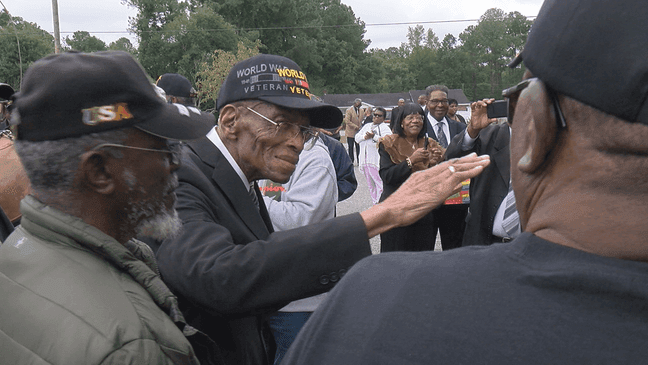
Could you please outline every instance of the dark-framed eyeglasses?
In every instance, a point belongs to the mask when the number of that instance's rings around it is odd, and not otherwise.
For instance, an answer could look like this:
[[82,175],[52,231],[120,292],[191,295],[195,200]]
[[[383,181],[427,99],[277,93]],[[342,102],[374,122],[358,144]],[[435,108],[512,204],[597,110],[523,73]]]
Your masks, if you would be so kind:
[[[538,80],[538,78],[530,78],[524,80],[512,87],[502,91],[502,95],[506,98],[508,107],[507,120],[510,125],[512,125],[514,114],[521,92],[534,81]],[[562,128],[567,128],[566,121],[556,94],[555,91],[545,84],[547,90],[553,106],[559,126]]]
[[182,151],[182,147],[180,143],[174,143],[168,145],[168,149],[156,149],[137,147],[125,145],[108,143],[104,143],[96,146],[90,150],[93,151],[103,148],[123,148],[144,151],[151,152],[164,153],[168,155],[170,164],[175,165],[179,165],[181,160]]
[[431,105],[435,106],[439,104],[446,105],[448,105],[448,99],[432,99],[428,101]]
[[301,126],[293,123],[287,122],[280,122],[278,123],[263,115],[249,107],[245,107],[250,111],[276,127],[275,133],[281,133],[294,138],[300,135],[302,139],[303,143],[303,150],[310,150],[314,145],[318,136],[319,132],[313,129],[313,128]]
[[374,117],[380,118],[384,117],[384,114],[378,114],[374,113],[373,116]]

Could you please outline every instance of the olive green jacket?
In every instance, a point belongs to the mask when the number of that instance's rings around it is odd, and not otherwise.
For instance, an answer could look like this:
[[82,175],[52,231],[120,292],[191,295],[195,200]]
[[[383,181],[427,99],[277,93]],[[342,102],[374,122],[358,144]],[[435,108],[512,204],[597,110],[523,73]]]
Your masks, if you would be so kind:
[[191,345],[179,327],[190,332],[192,327],[184,327],[182,315],[178,312],[176,299],[159,277],[153,255],[149,247],[134,239],[124,245],[79,219],[42,204],[32,196],[27,196],[21,203],[22,223],[0,247],[0,364],[198,364]]

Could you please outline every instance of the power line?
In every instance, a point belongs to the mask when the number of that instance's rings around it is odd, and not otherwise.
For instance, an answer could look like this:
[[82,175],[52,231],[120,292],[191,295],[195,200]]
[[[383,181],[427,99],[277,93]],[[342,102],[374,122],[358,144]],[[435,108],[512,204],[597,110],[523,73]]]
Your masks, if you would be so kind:
[[[146,33],[166,33],[189,32],[208,32],[231,31],[231,30],[238,31],[272,30],[297,30],[310,29],[354,27],[358,25],[354,23],[355,24],[329,25],[294,26],[278,27],[267,27],[245,28],[240,28],[236,29],[226,28],[199,29],[193,30],[154,30],[142,31]],[[388,26],[434,24],[456,23],[477,22],[481,19],[464,19],[462,20],[443,20],[425,21],[403,22],[377,23],[363,24],[367,27]],[[130,34],[130,31],[86,31],[91,34]],[[61,31],[60,34],[72,34],[76,31]],[[536,18],[536,16],[532,16],[530,17],[526,17],[527,19]]]

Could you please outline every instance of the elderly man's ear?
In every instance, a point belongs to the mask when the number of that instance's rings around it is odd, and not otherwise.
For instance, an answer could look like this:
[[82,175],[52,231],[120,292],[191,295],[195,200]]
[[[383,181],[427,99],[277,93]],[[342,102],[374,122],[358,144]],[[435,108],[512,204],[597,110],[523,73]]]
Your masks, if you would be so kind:
[[519,161],[512,161],[513,165],[525,173],[532,174],[542,167],[550,153],[556,147],[558,132],[556,118],[550,94],[542,81],[538,80],[529,85],[521,94],[516,107],[513,123],[513,129],[511,143],[511,151],[524,151]]
[[104,151],[89,151],[82,155],[79,169],[81,180],[81,184],[90,190],[100,194],[107,195],[111,194],[115,191],[116,185],[115,177],[118,176],[118,166],[115,159],[111,159]]
[[237,118],[239,112],[238,108],[231,104],[223,107],[219,114],[219,126],[220,132],[219,134],[221,138],[227,139],[236,140],[236,137],[238,128],[237,124],[240,123],[240,118]]

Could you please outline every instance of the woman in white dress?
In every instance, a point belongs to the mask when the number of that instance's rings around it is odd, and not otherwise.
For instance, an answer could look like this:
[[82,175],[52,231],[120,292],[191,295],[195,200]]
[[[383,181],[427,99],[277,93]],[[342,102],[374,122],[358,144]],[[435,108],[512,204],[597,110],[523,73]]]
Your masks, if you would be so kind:
[[380,107],[376,107],[373,112],[373,118],[372,123],[365,124],[357,133],[354,140],[360,145],[359,160],[359,166],[366,178],[373,204],[377,204],[383,191],[383,184],[379,174],[380,162],[380,156],[378,152],[378,144],[380,139],[387,135],[392,134],[388,124],[384,123],[386,112],[384,108]]

